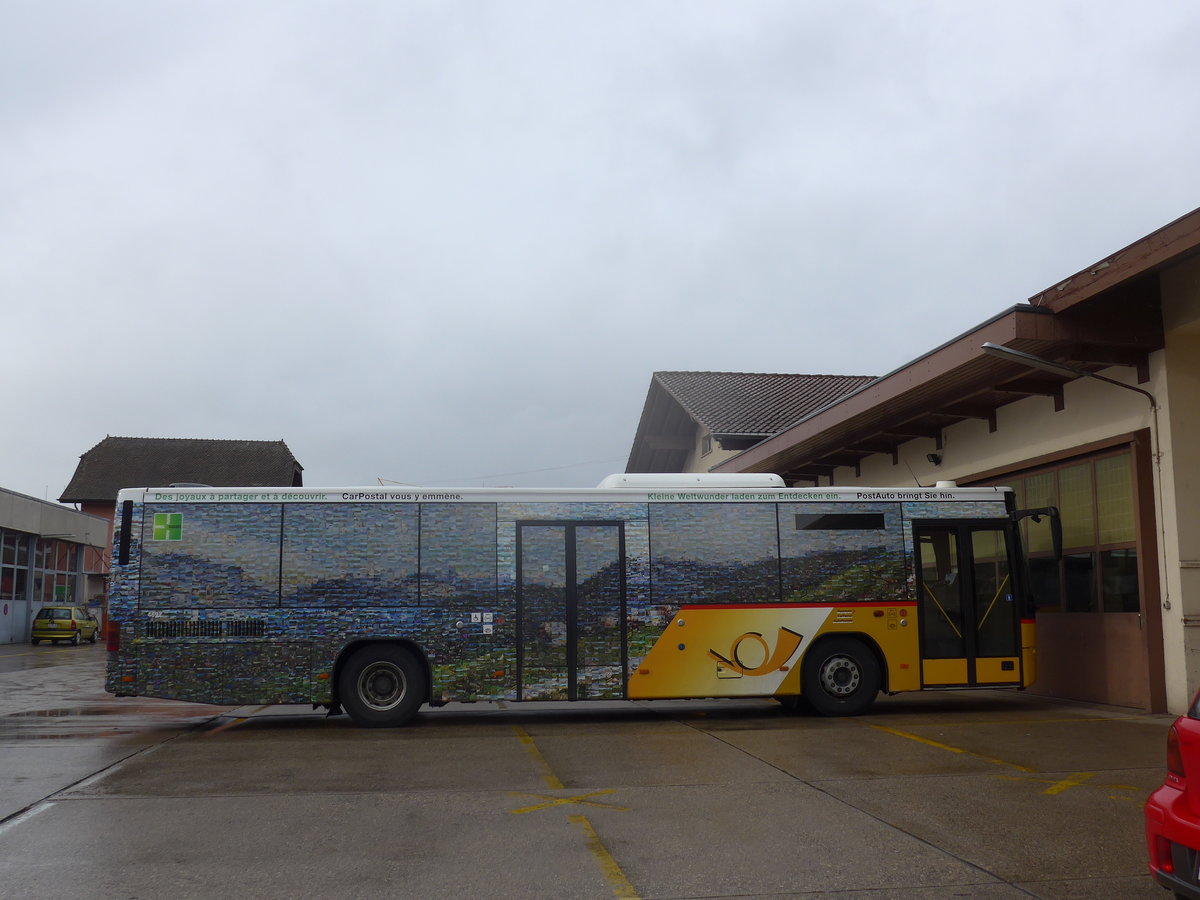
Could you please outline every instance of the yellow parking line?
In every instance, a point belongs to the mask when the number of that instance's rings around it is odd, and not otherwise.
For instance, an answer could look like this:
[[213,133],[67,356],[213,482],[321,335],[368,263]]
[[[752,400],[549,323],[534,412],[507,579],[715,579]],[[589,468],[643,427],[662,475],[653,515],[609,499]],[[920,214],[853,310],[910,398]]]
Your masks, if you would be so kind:
[[966,755],[989,763],[1015,769],[1019,771],[1033,773],[1035,769],[1000,759],[988,757],[968,750],[925,738],[906,732],[873,723],[864,723],[870,727],[896,736],[904,738],[936,748],[950,752]]
[[937,727],[946,728],[966,728],[1001,725],[1008,726],[1049,725],[1062,724],[1089,724],[1113,722],[1132,722],[1170,718],[1159,714],[1113,714],[1115,715],[1098,716],[1025,719],[986,720],[963,717],[939,722]]
[[576,804],[612,809],[619,811],[627,811],[626,807],[616,806],[591,800],[591,798],[615,793],[613,789],[603,789],[571,797],[551,797],[540,794],[532,794],[524,792],[511,792],[511,793],[540,798],[544,802],[534,805],[512,810],[509,811],[514,814],[522,814],[551,808],[556,806]]
[[1130,799],[1141,803],[1141,788],[1131,785],[1097,783],[1092,780],[1098,773],[1089,772],[1071,774],[1066,778],[1056,781],[1051,778],[1043,778],[1019,776],[999,776],[1005,780],[1017,782],[1026,782],[1049,785],[1040,793],[1053,796],[1060,794],[1071,788],[1087,786],[1107,792],[1110,799]]
[[540,752],[531,736],[519,725],[513,725],[514,732],[542,774],[543,779],[550,789],[563,789],[563,785]]
[[638,900],[639,895],[618,864],[607,850],[586,816],[574,815],[568,817],[571,822],[582,827],[586,835],[588,847],[613,891],[614,896],[628,900]]
[[[569,815],[567,821],[581,826],[585,835],[588,849],[612,889],[613,895],[624,900],[639,900],[639,895],[619,865],[609,852],[588,819],[581,815]],[[519,814],[565,805],[586,805],[623,811],[627,808],[599,802],[590,799],[615,793],[612,789],[602,789],[571,797],[557,798],[534,794],[530,795],[545,801],[539,804],[512,811]],[[548,787],[554,790],[562,790],[564,786],[541,753],[532,737],[520,725],[513,725],[515,734],[539,770]]]
[[1045,789],[1042,793],[1048,795],[1056,795],[1072,787],[1078,786],[1082,784],[1086,781],[1094,777],[1097,773],[1093,772],[1085,772],[1081,773],[1076,773],[1056,783]]

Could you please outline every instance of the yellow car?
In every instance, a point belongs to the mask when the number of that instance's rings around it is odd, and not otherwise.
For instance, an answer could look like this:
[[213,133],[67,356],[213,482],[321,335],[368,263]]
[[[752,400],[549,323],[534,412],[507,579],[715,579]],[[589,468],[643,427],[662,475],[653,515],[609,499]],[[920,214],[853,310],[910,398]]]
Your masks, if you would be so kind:
[[99,625],[95,617],[84,608],[73,606],[55,606],[43,606],[36,614],[31,627],[31,644],[36,645],[42,640],[48,640],[55,644],[63,639],[77,646],[83,639],[91,643],[96,642]]

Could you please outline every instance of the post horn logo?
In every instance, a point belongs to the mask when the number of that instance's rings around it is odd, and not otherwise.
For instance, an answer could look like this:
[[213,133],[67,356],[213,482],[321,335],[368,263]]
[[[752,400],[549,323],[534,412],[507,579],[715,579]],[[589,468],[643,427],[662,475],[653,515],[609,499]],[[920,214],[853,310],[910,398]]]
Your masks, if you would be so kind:
[[746,632],[733,641],[728,658],[710,649],[707,654],[719,664],[740,676],[761,676],[782,670],[799,648],[803,640],[803,635],[781,626],[778,631],[777,641],[773,652],[764,636],[758,632]]

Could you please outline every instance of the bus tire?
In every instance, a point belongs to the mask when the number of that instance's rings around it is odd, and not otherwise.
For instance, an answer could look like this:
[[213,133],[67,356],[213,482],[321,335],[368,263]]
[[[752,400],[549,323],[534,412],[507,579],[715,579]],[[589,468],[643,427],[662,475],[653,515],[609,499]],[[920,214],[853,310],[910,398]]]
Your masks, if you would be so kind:
[[881,669],[875,654],[861,640],[845,637],[834,637],[819,642],[806,653],[802,666],[802,696],[816,712],[825,716],[852,716],[862,714],[872,705],[881,687]]
[[425,669],[410,651],[394,644],[371,644],[354,651],[340,672],[338,680],[340,704],[355,723],[362,727],[395,727],[405,724],[413,718],[424,701],[427,692]]

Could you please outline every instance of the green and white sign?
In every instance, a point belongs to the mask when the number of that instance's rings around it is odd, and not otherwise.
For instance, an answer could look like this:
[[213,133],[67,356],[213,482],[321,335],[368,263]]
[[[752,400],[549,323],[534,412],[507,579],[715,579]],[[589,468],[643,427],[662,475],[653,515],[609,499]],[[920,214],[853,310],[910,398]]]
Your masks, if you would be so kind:
[[182,537],[182,525],[183,515],[178,513],[155,513],[153,524],[153,541],[180,541]]

